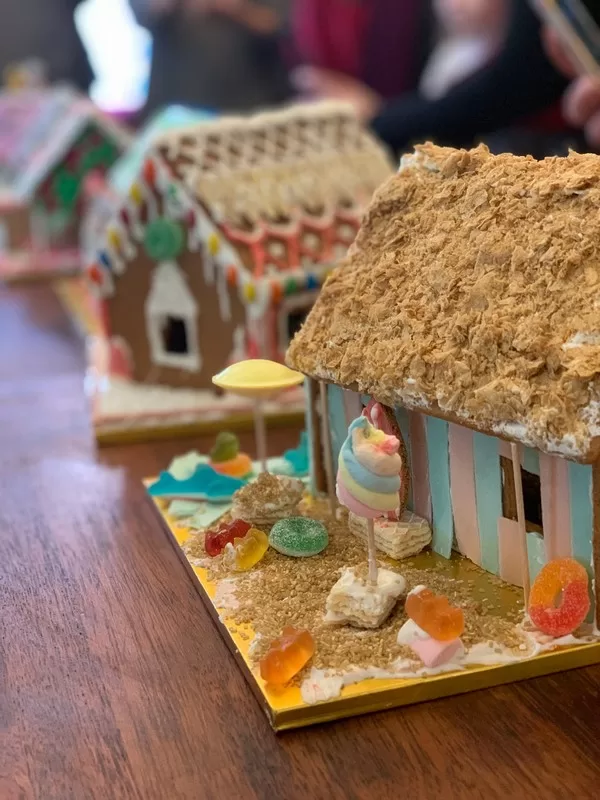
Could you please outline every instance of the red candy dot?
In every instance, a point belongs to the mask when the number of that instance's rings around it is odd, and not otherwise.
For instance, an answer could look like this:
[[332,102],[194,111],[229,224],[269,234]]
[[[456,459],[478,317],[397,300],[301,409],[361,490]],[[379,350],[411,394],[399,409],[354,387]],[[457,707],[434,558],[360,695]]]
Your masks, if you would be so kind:
[[156,168],[154,162],[149,159],[145,161],[143,169],[143,176],[145,180],[150,186],[154,186],[156,178]]
[[92,264],[87,271],[88,277],[91,282],[97,285],[101,285],[103,282],[103,277],[102,272],[100,268],[97,264]]

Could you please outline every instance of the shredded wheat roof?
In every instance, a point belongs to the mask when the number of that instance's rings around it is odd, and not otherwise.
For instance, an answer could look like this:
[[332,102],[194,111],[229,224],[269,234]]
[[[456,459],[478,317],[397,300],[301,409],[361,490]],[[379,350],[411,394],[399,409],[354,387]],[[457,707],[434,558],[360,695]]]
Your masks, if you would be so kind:
[[541,161],[509,155],[492,156],[484,146],[468,152],[426,144],[404,159],[402,169],[377,192],[348,258],[330,277],[310,315],[288,350],[288,363],[308,375],[367,392],[383,402],[408,406],[581,460],[594,460],[599,454],[600,294],[600,156],[575,154]]
[[358,122],[350,107],[340,104],[326,103],[294,106],[283,110],[258,114],[251,117],[225,118],[172,132],[156,143],[157,147],[179,177],[219,223],[225,222],[235,227],[247,227],[262,221],[285,221],[305,211],[318,215],[332,213],[341,208],[368,203],[374,191],[391,172],[391,163],[385,151],[371,134]]

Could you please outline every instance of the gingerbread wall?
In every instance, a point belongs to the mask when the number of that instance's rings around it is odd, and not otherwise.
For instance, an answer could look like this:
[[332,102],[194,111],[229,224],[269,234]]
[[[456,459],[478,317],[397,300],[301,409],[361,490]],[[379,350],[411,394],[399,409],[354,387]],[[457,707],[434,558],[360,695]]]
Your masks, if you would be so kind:
[[29,245],[30,233],[30,210],[28,206],[26,207],[19,207],[1,212],[1,219],[5,227],[7,239],[5,244],[7,251],[17,251],[26,249]]
[[236,291],[225,288],[229,293],[230,313],[226,319],[221,317],[218,287],[219,276],[210,284],[205,279],[202,252],[191,252],[186,250],[177,263],[199,308],[197,319],[198,344],[202,357],[202,363],[199,372],[158,365],[153,360],[147,331],[146,304],[152,288],[152,276],[157,264],[140,247],[136,259],[127,265],[124,273],[117,277],[114,295],[107,300],[108,314],[111,335],[122,337],[129,346],[133,363],[133,379],[139,382],[190,388],[213,388],[211,377],[226,366],[234,345],[234,332],[239,328],[245,328],[245,311]]

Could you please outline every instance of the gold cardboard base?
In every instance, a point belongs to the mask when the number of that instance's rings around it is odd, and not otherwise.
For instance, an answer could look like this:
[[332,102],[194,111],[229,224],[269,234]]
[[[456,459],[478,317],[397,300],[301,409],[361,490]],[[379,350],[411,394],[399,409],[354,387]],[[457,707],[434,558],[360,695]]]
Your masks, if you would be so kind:
[[[266,687],[257,670],[253,669],[248,651],[254,632],[250,626],[235,625],[220,617],[214,602],[216,584],[210,580],[205,569],[193,566],[188,560],[181,546],[191,533],[167,513],[168,501],[152,498],[169,532],[171,540],[220,631],[240,666],[251,688],[265,709],[275,731],[281,731],[426,701],[589,665],[600,662],[600,642],[563,647],[519,662],[495,666],[470,667],[464,670],[427,677],[382,679],[370,679],[344,687],[339,697],[313,705],[304,702],[297,686],[276,692]],[[467,576],[480,591],[485,584],[486,574],[479,570],[477,575],[473,575],[471,563],[459,556],[448,561],[428,553],[418,557],[410,562],[414,564],[424,558],[444,561],[453,577]],[[514,604],[515,588],[495,582],[494,591],[499,603]]]

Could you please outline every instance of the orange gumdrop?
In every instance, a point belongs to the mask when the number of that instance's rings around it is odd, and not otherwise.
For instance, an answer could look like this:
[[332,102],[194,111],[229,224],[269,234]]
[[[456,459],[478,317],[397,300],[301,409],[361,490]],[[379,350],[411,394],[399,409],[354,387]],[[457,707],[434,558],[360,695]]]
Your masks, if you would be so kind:
[[261,677],[268,684],[281,687],[288,683],[307,663],[314,654],[314,641],[309,631],[296,629],[289,626],[283,629],[281,636],[272,641],[268,651],[259,664]]
[[211,466],[216,472],[233,477],[243,477],[252,472],[252,460],[246,453],[239,453],[235,457],[223,462],[211,462]]
[[588,574],[585,568],[572,558],[559,558],[549,562],[539,572],[530,591],[528,610],[531,620],[540,631],[556,638],[573,632],[584,622],[590,607],[588,587]]
[[424,631],[432,638],[439,641],[450,641],[459,637],[464,632],[464,618],[463,611],[459,608],[450,606],[448,598],[442,595],[437,595],[427,588],[417,592],[409,593],[406,602],[406,611],[409,617]]

